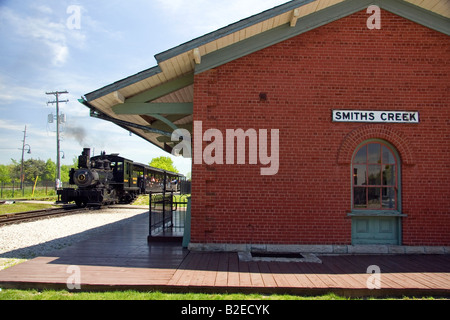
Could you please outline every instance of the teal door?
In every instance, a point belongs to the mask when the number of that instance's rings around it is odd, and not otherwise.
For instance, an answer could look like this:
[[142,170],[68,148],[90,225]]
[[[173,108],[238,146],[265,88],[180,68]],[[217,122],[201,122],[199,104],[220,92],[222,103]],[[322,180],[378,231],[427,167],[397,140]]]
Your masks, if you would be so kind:
[[401,244],[401,217],[404,216],[401,212],[401,178],[400,163],[398,154],[392,145],[383,140],[373,139],[364,142],[357,148],[353,156],[351,172],[352,186],[352,211],[350,215],[352,218],[352,244],[386,244],[397,245]]
[[399,245],[400,231],[400,217],[386,217],[368,216],[366,217],[352,217],[352,244],[370,244]]

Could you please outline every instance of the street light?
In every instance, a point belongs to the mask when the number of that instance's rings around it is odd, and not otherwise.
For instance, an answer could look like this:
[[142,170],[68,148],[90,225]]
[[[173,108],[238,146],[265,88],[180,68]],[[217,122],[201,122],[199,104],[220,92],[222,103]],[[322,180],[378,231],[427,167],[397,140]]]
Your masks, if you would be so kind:
[[21,166],[21,174],[20,179],[21,183],[20,188],[23,189],[24,176],[23,173],[24,159],[24,155],[25,147],[28,146],[28,150],[27,153],[30,154],[31,154],[31,147],[27,144],[25,144],[26,134],[26,127],[25,125],[24,135],[22,151]]

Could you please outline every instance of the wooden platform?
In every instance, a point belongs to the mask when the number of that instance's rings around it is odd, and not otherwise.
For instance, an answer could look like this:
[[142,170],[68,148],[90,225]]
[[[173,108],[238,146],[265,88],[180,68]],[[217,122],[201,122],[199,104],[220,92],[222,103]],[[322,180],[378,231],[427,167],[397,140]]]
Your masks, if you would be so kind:
[[[450,296],[450,255],[410,255],[318,256],[322,263],[299,262],[287,262],[241,261],[237,253],[189,252],[178,243],[168,242],[155,242],[147,245],[148,225],[148,217],[146,213],[129,220],[127,225],[99,235],[64,249],[56,251],[51,255],[39,257],[7,269],[0,271],[0,288],[8,288],[67,289],[67,283],[73,283],[79,275],[82,290],[121,290],[125,289],[146,290],[159,290],[169,292],[204,292],[287,293],[303,295],[312,295],[334,292],[343,296]],[[377,265],[381,269],[380,289],[368,289],[367,282],[372,275],[367,273],[368,266]]]

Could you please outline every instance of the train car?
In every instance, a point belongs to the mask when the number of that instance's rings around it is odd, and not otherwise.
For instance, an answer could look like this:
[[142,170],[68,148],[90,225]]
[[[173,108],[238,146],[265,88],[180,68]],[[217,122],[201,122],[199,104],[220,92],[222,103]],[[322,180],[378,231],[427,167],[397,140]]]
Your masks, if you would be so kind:
[[78,186],[75,188],[65,188],[57,191],[58,197],[58,202],[65,203],[75,202],[79,206],[98,206],[119,203],[130,203],[135,200],[137,196],[151,192],[161,192],[172,191],[176,192],[179,190],[180,180],[185,177],[181,174],[170,172],[139,163],[136,163],[131,160],[121,157],[117,154],[113,154],[107,155],[103,152],[100,156],[90,157],[90,148],[85,148],[78,159],[78,169],[72,168],[69,174],[70,179],[69,184]]

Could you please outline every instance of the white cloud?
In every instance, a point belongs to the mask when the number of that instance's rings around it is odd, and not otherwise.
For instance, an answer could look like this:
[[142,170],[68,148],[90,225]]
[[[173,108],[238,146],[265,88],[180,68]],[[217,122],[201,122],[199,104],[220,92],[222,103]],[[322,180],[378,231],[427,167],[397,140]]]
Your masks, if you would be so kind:
[[52,14],[53,12],[53,10],[49,7],[41,4],[37,4],[33,3],[34,4],[30,4],[32,5],[30,6],[38,11],[43,14]]
[[48,43],[49,47],[52,49],[53,55],[52,64],[55,66],[63,66],[66,62],[69,55],[69,49],[66,45]]
[[50,57],[50,61],[51,65],[60,67],[66,64],[70,51],[70,46],[77,47],[83,47],[87,36],[79,30],[71,30],[67,28],[65,20],[60,17],[55,18],[50,8],[43,6],[38,6],[34,8],[40,13],[36,16],[29,16],[16,12],[9,8],[3,8],[0,12],[0,21],[9,27],[7,28],[18,37],[30,41],[34,41],[38,44],[44,45],[48,52]]
[[22,125],[16,124],[10,121],[8,121],[0,119],[0,129],[3,129],[9,131],[19,131],[24,129],[24,126]]
[[19,101],[26,102],[35,102],[37,97],[42,96],[43,92],[39,89],[26,87],[25,86],[15,85],[11,84],[6,78],[0,75],[0,105],[10,104],[10,103]]

